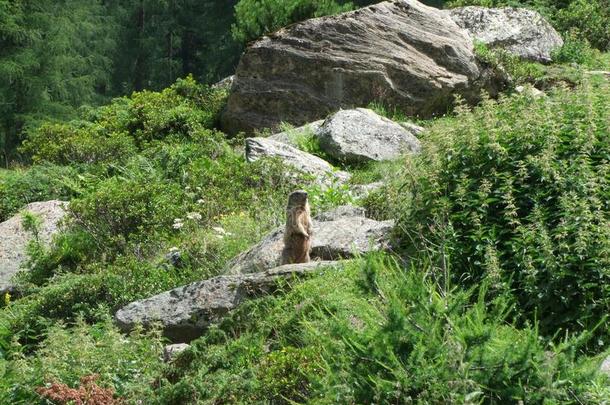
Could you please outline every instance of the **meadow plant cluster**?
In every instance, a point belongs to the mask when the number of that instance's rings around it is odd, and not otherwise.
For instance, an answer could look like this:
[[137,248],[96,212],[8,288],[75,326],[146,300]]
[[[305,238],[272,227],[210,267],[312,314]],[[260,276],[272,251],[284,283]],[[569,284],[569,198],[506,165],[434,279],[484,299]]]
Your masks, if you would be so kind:
[[575,90],[558,89],[542,99],[529,95],[517,95],[497,101],[488,100],[472,111],[460,107],[455,118],[440,121],[428,132],[422,157],[410,161],[405,170],[402,187],[405,192],[396,204],[403,247],[412,254],[423,252],[433,258],[436,278],[440,285],[487,286],[491,295],[499,296],[508,295],[514,301],[517,317],[522,324],[536,325],[546,338],[558,338],[586,331],[600,338],[589,343],[593,346],[605,347],[610,337],[607,315],[610,308],[610,296],[607,291],[610,273],[610,206],[610,153],[609,122],[610,90],[607,80],[597,76]]

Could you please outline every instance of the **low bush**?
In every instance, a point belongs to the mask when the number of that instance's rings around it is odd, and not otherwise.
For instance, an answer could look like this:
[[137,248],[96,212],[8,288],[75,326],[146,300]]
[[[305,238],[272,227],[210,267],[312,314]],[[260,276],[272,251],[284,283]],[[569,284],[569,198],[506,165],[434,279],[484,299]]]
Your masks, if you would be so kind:
[[104,127],[86,122],[74,122],[70,124],[44,123],[34,131],[31,131],[21,150],[31,155],[35,163],[42,162],[50,162],[54,164],[65,165],[80,163],[88,164],[117,162],[122,163],[135,153],[135,146],[132,138],[125,133],[111,133],[106,136]]
[[138,150],[145,148],[151,141],[169,139],[191,139],[202,133],[207,134],[215,125],[226,98],[226,92],[198,84],[190,77],[179,80],[172,86],[160,92],[143,91],[134,93],[130,96],[113,100],[112,104],[94,109],[84,110],[81,120],[63,124],[47,123],[29,131],[21,149],[36,162],[46,161],[58,164],[93,163],[109,163],[122,164]]
[[29,349],[44,339],[46,329],[59,320],[72,323],[78,316],[82,316],[85,320],[94,321],[100,319],[108,309],[106,305],[112,307],[112,303],[102,275],[96,274],[77,275],[72,273],[56,277],[53,284],[34,290],[30,290],[28,295],[13,302],[0,313],[0,332],[6,335],[0,335],[0,342],[4,340],[6,342],[17,339]]
[[150,249],[155,249],[156,245],[146,243],[155,241],[160,234],[167,233],[171,230],[175,218],[178,218],[183,211],[181,202],[185,199],[184,193],[177,185],[170,183],[124,179],[116,176],[101,183],[97,189],[92,193],[79,199],[73,200],[70,205],[70,212],[75,221],[77,226],[86,231],[104,251],[119,254],[126,251],[129,247],[137,249],[145,245]]
[[501,69],[507,73],[514,84],[520,84],[528,82],[533,82],[543,77],[545,73],[545,67],[538,63],[523,61],[517,56],[513,55],[506,51],[499,49],[491,49],[481,42],[475,42],[475,53],[481,61],[488,64]]
[[54,385],[64,388],[63,393],[70,393],[70,389],[80,386],[83,376],[97,375],[94,391],[99,393],[99,387],[107,387],[106,392],[114,391],[116,398],[128,398],[133,401],[145,398],[149,395],[151,383],[161,364],[159,359],[162,348],[162,341],[159,334],[154,331],[147,333],[137,330],[127,337],[121,334],[112,323],[111,319],[106,318],[95,324],[89,325],[78,319],[75,325],[69,329],[61,324],[50,327],[47,333],[48,337],[35,353],[25,356],[21,353],[19,343],[13,343],[12,352],[12,359],[0,381],[0,403],[23,405],[45,401],[38,395],[49,391]]

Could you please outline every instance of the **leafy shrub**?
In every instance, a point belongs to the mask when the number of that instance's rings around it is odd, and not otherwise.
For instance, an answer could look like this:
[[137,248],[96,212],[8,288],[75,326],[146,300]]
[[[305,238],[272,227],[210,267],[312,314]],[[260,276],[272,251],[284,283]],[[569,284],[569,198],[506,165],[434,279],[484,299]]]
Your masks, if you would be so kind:
[[475,53],[481,61],[502,69],[511,77],[512,81],[516,84],[527,82],[532,82],[542,77],[546,73],[542,64],[523,61],[517,56],[513,55],[506,51],[499,49],[491,49],[481,42],[475,42]]
[[122,164],[139,149],[146,147],[150,142],[169,138],[184,139],[194,138],[202,133],[207,136],[217,120],[226,98],[226,91],[213,89],[196,83],[191,76],[184,79],[180,79],[172,86],[160,92],[143,91],[134,93],[129,97],[116,99],[109,105],[95,109],[85,110],[81,120],[65,124],[47,123],[29,132],[21,150],[31,155],[35,162],[47,161],[59,164],[88,163],[113,163]]
[[124,179],[116,176],[101,183],[94,192],[71,202],[69,209],[78,226],[87,231],[100,247],[115,254],[122,252],[132,243],[140,245],[148,241],[153,241],[158,234],[171,230],[174,219],[181,214],[181,202],[184,198],[184,193],[177,185],[170,183]]
[[258,371],[262,389],[262,397],[273,402],[304,401],[310,394],[311,388],[308,376],[318,371],[316,365],[317,361],[315,353],[308,349],[296,348],[288,346],[276,351],[271,352],[263,357],[260,367]]
[[128,98],[117,99],[109,105],[89,112],[87,119],[98,123],[110,132],[116,132],[127,131],[135,140],[138,145],[142,145],[148,142],[174,136],[185,139],[202,130],[213,128],[224,105],[227,94],[225,90],[213,89],[197,83],[191,76],[184,79],[178,79],[174,85],[160,92],[143,91],[134,93]]
[[570,32],[575,29],[578,34],[595,48],[604,51],[610,50],[610,5],[607,0],[573,0],[568,2],[567,7],[559,9],[555,16],[554,21],[561,32]]
[[591,46],[586,39],[582,39],[576,30],[572,30],[564,36],[564,45],[553,53],[552,57],[555,62],[562,63],[575,63],[583,65],[594,65],[599,51],[592,49]]
[[312,209],[312,214],[316,215],[332,208],[343,205],[352,205],[355,201],[355,197],[353,196],[349,185],[335,182],[329,186],[327,185],[314,184],[304,188],[308,193],[308,199]]
[[135,330],[130,336],[125,336],[116,329],[111,319],[107,318],[91,326],[80,320],[70,329],[61,324],[50,327],[48,331],[48,337],[34,354],[25,357],[20,351],[20,346],[13,342],[12,353],[13,360],[10,364],[0,385],[0,402],[14,405],[38,403],[40,399],[35,389],[49,383],[61,384],[64,388],[81,386],[82,376],[98,374],[97,385],[114,391],[116,396],[139,401],[149,392],[149,386],[160,365],[161,342],[160,335],[155,331],[144,333],[140,330]]
[[135,153],[135,147],[132,139],[125,132],[105,134],[105,129],[101,126],[85,122],[67,124],[45,123],[35,130],[31,131],[21,150],[30,154],[35,162],[49,162],[61,165],[67,165],[75,163],[84,163],[89,164],[100,163],[123,162]]
[[105,275],[102,281],[105,289],[108,293],[108,304],[114,312],[122,306],[134,301],[152,296],[179,286],[201,279],[201,271],[195,268],[184,267],[176,268],[169,266],[164,266],[160,263],[151,263],[131,257],[121,257],[111,265],[94,265],[87,271],[95,271]]
[[610,237],[609,216],[610,186],[608,174],[610,150],[608,119],[610,96],[608,83],[601,78],[574,91],[556,90],[547,101],[526,96],[515,96],[496,103],[489,101],[472,112],[463,110],[455,119],[440,121],[428,131],[426,147],[420,158],[408,162],[403,189],[410,192],[399,195],[400,233],[406,249],[415,254],[424,250],[438,259],[438,277],[445,282],[476,286],[487,281],[497,293],[508,292],[514,297],[523,320],[539,320],[541,334],[551,337],[558,333],[593,330],[603,321],[596,333],[608,337],[606,315],[610,307],[610,294],[605,286],[610,280]]
[[40,342],[47,327],[53,324],[58,320],[63,320],[67,322],[74,321],[79,314],[88,320],[98,320],[103,313],[100,309],[102,305],[112,306],[102,275],[96,274],[79,275],[71,274],[56,277],[52,284],[38,289],[35,293],[31,290],[28,295],[12,303],[0,313],[0,333],[7,333],[4,336],[0,335],[0,341],[16,338],[29,348],[34,344]]
[[81,230],[70,229],[55,236],[51,242],[51,247],[37,241],[31,241],[27,249],[28,259],[25,266],[28,270],[27,272],[22,272],[18,274],[20,289],[26,289],[28,284],[42,285],[55,274],[59,274],[65,271],[76,271],[78,267],[84,265],[94,257],[92,254],[96,249],[95,241],[88,233]]

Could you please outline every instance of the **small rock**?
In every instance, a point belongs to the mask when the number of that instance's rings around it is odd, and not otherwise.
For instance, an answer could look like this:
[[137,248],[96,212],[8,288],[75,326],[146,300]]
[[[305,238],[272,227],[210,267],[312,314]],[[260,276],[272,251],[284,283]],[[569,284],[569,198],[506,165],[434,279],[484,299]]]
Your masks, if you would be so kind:
[[164,347],[163,358],[164,362],[168,363],[175,359],[178,355],[189,348],[190,348],[190,345],[185,343],[180,343],[176,344],[171,344]]
[[530,94],[531,96],[535,98],[539,98],[545,96],[544,92],[532,86],[524,86],[520,85],[515,87],[515,91],[520,94],[527,93],[525,94]]
[[[14,288],[11,280],[18,272],[27,259],[26,250],[28,244],[32,237],[32,234],[24,229],[22,222],[22,214],[20,213],[0,224],[0,296]],[[41,242],[48,244],[52,238],[59,230],[59,223],[65,217],[67,202],[55,200],[41,202],[35,202],[27,205],[22,211],[26,211],[38,216],[41,220],[39,235]]]
[[523,8],[492,8],[469,6],[449,10],[448,12],[452,19],[475,39],[482,42],[490,47],[503,49],[522,58],[539,62],[547,63],[552,61],[551,55],[554,50],[560,48],[563,44],[563,40],[557,31],[537,12]]
[[172,247],[169,251],[165,256],[165,257],[169,264],[170,264],[174,267],[178,268],[181,267],[182,263],[182,256],[180,250],[176,247]]
[[257,137],[246,139],[246,158],[249,163],[265,157],[276,157],[281,159],[285,164],[293,167],[298,170],[315,177],[322,183],[332,182],[332,180],[343,182],[348,180],[350,176],[349,173],[335,170],[328,162],[316,156],[299,150],[289,145],[266,138]]
[[148,298],[130,303],[116,312],[115,320],[120,329],[126,332],[130,331],[138,324],[148,327],[159,322],[164,330],[164,335],[174,342],[188,342],[200,336],[207,328],[211,324],[221,319],[246,300],[259,296],[273,293],[279,280],[286,280],[336,266],[337,262],[309,262],[311,263],[285,265],[255,274],[222,276],[176,288]]
[[425,128],[422,127],[410,122],[404,121],[402,121],[397,123],[414,136],[416,137],[420,135],[424,132],[425,132]]
[[372,110],[361,108],[349,110],[343,110],[338,112],[326,119],[318,131],[318,136],[321,148],[330,156],[340,161],[348,163],[360,163],[370,161],[378,161],[394,159],[405,153],[418,153],[421,147],[418,139],[402,126],[384,117],[378,115]]
[[610,356],[609,356],[605,358],[600,367],[600,372],[601,372],[609,376],[610,378]]
[[357,185],[352,186],[352,191],[356,197],[363,198],[367,196],[372,192],[378,190],[383,187],[385,183],[381,181],[370,183],[369,184]]
[[231,76],[226,77],[223,79],[212,85],[211,86],[212,88],[217,89],[223,89],[230,90],[234,83],[235,79],[235,75],[231,75]]

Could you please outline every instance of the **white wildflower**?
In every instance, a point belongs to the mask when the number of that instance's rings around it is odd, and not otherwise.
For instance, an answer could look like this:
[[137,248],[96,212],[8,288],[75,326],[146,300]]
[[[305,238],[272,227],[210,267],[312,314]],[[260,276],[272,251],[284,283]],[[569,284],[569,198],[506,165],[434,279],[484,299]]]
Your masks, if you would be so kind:
[[212,227],[212,231],[213,230],[219,234],[224,235],[226,234],[226,231],[221,227]]
[[192,212],[187,214],[187,218],[190,220],[200,220],[202,219],[202,215],[200,213],[194,212]]

